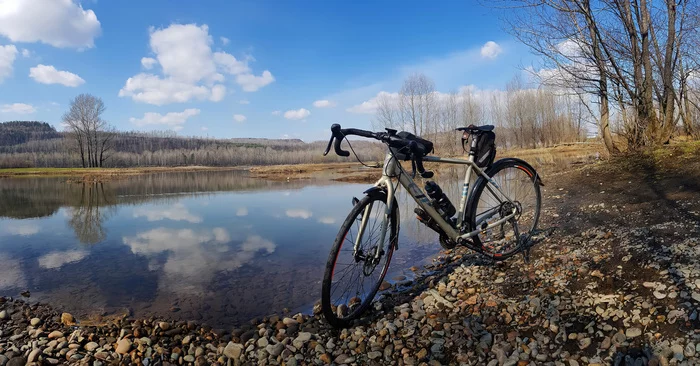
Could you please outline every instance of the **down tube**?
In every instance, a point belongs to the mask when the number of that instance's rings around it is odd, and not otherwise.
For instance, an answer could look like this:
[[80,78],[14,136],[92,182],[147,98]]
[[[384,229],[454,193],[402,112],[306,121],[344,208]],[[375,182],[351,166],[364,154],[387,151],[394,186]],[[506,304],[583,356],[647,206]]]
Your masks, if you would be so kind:
[[440,216],[430,203],[430,202],[423,192],[415,183],[408,174],[400,174],[399,181],[406,189],[420,207],[431,217],[435,220],[443,231],[452,239],[456,240],[459,235],[457,231]]

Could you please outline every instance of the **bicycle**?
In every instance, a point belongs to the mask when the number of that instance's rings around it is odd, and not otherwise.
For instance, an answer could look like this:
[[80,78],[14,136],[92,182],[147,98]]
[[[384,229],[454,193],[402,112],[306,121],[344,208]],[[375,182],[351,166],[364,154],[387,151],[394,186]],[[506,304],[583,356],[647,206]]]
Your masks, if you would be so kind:
[[[467,159],[427,156],[433,150],[431,142],[406,132],[388,129],[384,132],[374,132],[351,128],[343,130],[337,123],[331,126],[331,137],[323,156],[328,154],[332,144],[337,155],[346,157],[351,154],[341,148],[342,140],[352,135],[375,139],[389,146],[384,160],[382,176],[372,187],[365,191],[362,199],[352,198],[353,207],[341,227],[329,255],[322,285],[322,314],[333,327],[347,327],[368,309],[385,277],[394,251],[398,249],[400,215],[395,195],[402,185],[419,206],[415,209],[417,219],[439,234],[439,242],[446,250],[461,245],[497,261],[504,260],[527,249],[526,240],[536,229],[540,213],[542,181],[533,167],[522,159],[506,158],[493,162],[495,155],[495,144],[490,151],[483,151],[485,145],[479,142],[489,139],[492,145],[495,138],[491,125],[461,127],[463,148],[471,138]],[[426,181],[426,196],[413,179],[417,173],[424,179],[431,179],[434,174],[424,168],[423,161],[428,162],[466,165],[467,169],[458,211],[453,206],[446,195],[434,181]],[[400,161],[411,161],[412,171],[410,175],[401,165]],[[469,186],[474,171],[478,177],[471,190]],[[334,299],[338,289],[343,289],[339,297]]]

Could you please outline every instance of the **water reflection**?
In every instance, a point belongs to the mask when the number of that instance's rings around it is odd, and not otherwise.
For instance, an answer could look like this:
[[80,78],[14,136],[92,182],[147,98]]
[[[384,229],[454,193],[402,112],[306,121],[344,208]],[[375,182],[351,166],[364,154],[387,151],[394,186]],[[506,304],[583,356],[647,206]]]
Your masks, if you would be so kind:
[[[134,210],[133,217],[136,218],[144,217],[150,222],[163,220],[184,221],[191,223],[201,223],[203,217],[191,214],[184,205],[180,203],[176,203],[171,207],[166,209],[162,208],[158,209],[154,208],[138,208]],[[238,216],[244,216],[247,212],[243,215]]]
[[80,242],[84,244],[95,244],[103,241],[106,237],[106,232],[103,226],[104,221],[108,219],[114,212],[114,206],[116,202],[115,192],[110,189],[105,190],[105,183],[87,182],[77,184],[81,187],[76,195],[69,198],[71,207],[69,210],[71,217],[68,223],[73,229]]
[[19,260],[13,258],[6,254],[0,253],[0,268],[2,268],[2,276],[0,276],[0,290],[4,290],[14,288],[18,288],[26,286],[26,281],[20,266]]
[[57,269],[65,265],[70,263],[74,263],[82,260],[89,255],[89,252],[85,250],[69,250],[65,251],[55,251],[48,254],[42,256],[38,258],[38,262],[40,267],[48,269]]
[[[368,184],[348,184],[333,182],[273,182],[250,178],[242,171],[162,173],[131,177],[103,183],[95,182],[72,183],[63,178],[0,179],[0,295],[17,295],[20,290],[30,289],[33,299],[49,302],[78,315],[129,310],[136,316],[162,315],[228,325],[244,322],[254,317],[281,312],[284,308],[307,311],[320,294],[320,283],[329,251],[340,225],[351,208],[351,195],[360,196]],[[388,279],[400,274],[410,275],[409,267],[422,264],[439,250],[436,235],[417,221],[412,214],[416,202],[402,191],[397,197],[401,212],[400,249],[394,254]],[[456,167],[440,170],[436,179],[455,205],[459,204],[464,168]]]

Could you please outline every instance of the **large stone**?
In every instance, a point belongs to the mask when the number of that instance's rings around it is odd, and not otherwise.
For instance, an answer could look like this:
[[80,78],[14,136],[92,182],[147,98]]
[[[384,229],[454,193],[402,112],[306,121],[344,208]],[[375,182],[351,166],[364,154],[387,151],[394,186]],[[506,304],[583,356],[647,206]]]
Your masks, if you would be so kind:
[[119,341],[118,340],[116,348],[116,352],[120,354],[127,354],[130,350],[132,346],[132,342],[128,339],[123,339]]
[[266,350],[271,356],[276,357],[280,355],[284,349],[284,344],[280,343],[278,343],[274,345],[268,345],[266,346]]
[[38,348],[34,348],[29,354],[27,358],[27,363],[31,363],[35,361],[38,361],[38,356],[41,354],[42,350]]
[[48,338],[51,339],[56,339],[64,337],[64,334],[60,331],[56,330],[49,333]]
[[632,328],[630,328],[626,329],[625,336],[628,338],[633,338],[642,335],[642,330],[638,328],[634,327]]
[[311,333],[307,332],[300,332],[295,340],[296,341],[303,342],[301,343],[309,341],[311,338]]
[[27,362],[27,360],[22,356],[18,356],[11,358],[6,365],[7,366],[25,366]]
[[225,347],[223,352],[225,356],[229,358],[234,360],[238,360],[240,357],[244,348],[245,347],[241,344],[230,342],[229,342],[226,347]]
[[62,313],[61,318],[61,323],[65,325],[73,325],[75,322],[75,318],[69,313]]
[[95,342],[90,342],[85,345],[85,349],[90,352],[91,352],[98,348],[99,346],[99,344]]

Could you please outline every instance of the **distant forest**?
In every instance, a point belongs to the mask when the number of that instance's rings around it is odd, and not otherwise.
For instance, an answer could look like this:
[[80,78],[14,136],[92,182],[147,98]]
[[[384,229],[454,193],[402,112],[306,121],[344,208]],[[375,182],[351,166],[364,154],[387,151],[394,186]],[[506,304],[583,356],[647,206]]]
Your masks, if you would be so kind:
[[[181,137],[170,131],[150,132],[119,132],[113,131],[110,146],[109,156],[104,163],[104,167],[182,166],[191,165],[218,166],[261,165],[331,162],[348,160],[332,154],[321,156],[326,142],[306,143],[298,139],[268,139],[256,138],[220,139],[193,137]],[[13,121],[0,123],[0,168],[39,167],[82,167],[81,159],[76,142],[69,132],[60,132],[46,122],[32,121]],[[376,160],[382,157],[383,150],[380,145],[365,141],[355,141],[352,145],[363,160]]]

